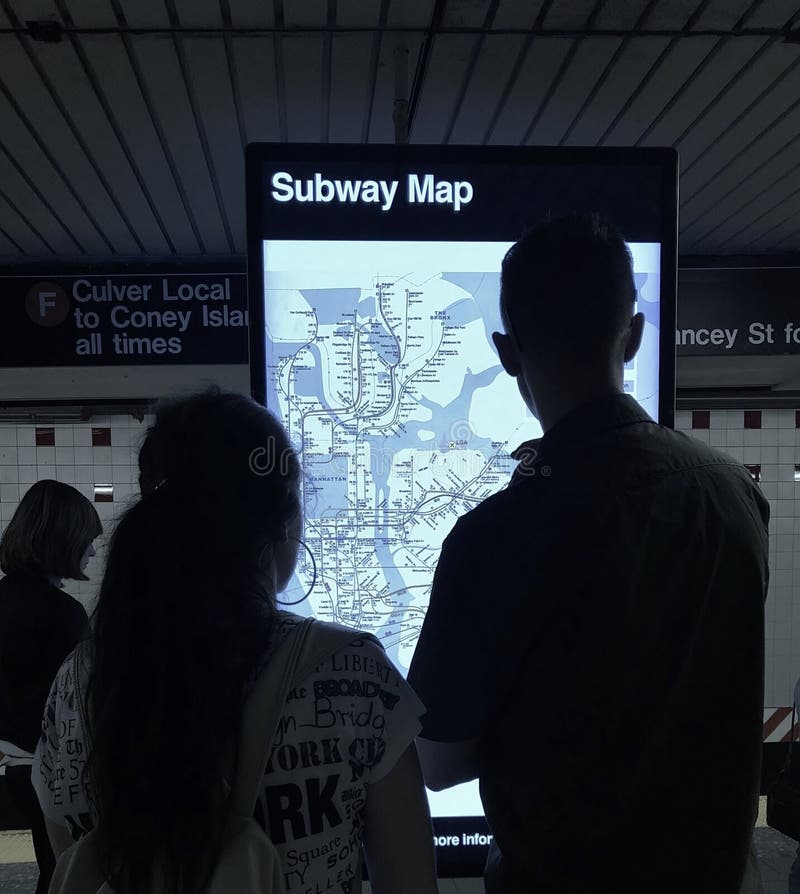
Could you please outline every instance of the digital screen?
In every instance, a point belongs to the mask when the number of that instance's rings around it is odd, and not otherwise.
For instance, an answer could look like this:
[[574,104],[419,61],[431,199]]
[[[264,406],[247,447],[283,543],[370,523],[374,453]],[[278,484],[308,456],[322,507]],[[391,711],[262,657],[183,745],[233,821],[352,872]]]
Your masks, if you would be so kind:
[[[624,231],[633,256],[638,306],[647,318],[641,350],[624,370],[624,386],[653,418],[671,424],[674,338],[674,162],[670,205],[670,158],[663,153],[623,152],[614,164],[608,154],[521,150],[488,150],[403,147],[262,146],[248,151],[251,332],[253,392],[281,419],[301,457],[304,540],[313,554],[317,577],[311,595],[294,610],[372,632],[401,671],[407,673],[424,619],[441,544],[459,517],[507,484],[516,464],[509,455],[521,442],[541,436],[541,427],[522,402],[515,381],[502,369],[490,336],[503,329],[499,309],[500,266],[505,253],[527,225],[576,210],[601,210]],[[460,876],[478,871],[489,839],[476,782],[429,795],[442,868]],[[313,581],[313,564],[303,552],[283,600],[301,600]],[[627,170],[634,182],[620,190]]]

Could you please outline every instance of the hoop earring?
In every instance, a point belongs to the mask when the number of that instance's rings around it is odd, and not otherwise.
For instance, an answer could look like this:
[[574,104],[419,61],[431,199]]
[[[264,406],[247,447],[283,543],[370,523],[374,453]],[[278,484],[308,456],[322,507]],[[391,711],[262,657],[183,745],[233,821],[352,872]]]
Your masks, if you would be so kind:
[[276,598],[276,603],[280,605],[293,606],[301,603],[308,599],[315,586],[317,577],[317,567],[314,555],[310,548],[305,541],[291,536],[287,538],[296,542],[303,546],[311,560],[312,566],[312,581],[310,587],[303,597],[297,600],[287,602]]

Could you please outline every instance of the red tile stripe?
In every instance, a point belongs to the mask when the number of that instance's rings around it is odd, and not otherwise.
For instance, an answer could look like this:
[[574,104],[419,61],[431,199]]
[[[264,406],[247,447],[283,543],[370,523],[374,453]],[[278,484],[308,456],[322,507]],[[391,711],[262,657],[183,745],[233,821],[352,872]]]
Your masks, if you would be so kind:
[[792,712],[792,708],[782,707],[774,710],[771,716],[765,720],[763,727],[763,739],[766,740]]
[[111,446],[111,429],[107,427],[93,427],[91,431],[92,437],[92,446]]
[[794,727],[794,728],[785,734],[781,739],[781,743],[788,743],[792,741],[797,741],[800,736],[800,721],[796,721]]
[[35,427],[35,442],[36,446],[55,446],[55,429],[48,427]]

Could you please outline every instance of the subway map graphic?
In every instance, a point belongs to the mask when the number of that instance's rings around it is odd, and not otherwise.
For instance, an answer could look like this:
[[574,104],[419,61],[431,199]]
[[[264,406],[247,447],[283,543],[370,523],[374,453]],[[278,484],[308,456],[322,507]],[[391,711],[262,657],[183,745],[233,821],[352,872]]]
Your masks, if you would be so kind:
[[[490,335],[501,327],[498,306],[500,261],[509,245],[501,243],[269,242],[265,243],[267,402],[286,427],[301,455],[303,470],[304,539],[316,563],[317,579],[309,598],[298,610],[375,633],[404,673],[408,669],[421,626],[442,541],[460,516],[506,485],[515,464],[508,454],[522,441],[542,434],[537,421],[526,411],[513,380],[502,371]],[[640,357],[626,369],[626,390],[645,396],[657,393],[657,302]],[[657,245],[648,270],[637,270],[641,306],[658,301]],[[283,599],[301,598],[312,582],[312,561],[301,551],[298,570]]]

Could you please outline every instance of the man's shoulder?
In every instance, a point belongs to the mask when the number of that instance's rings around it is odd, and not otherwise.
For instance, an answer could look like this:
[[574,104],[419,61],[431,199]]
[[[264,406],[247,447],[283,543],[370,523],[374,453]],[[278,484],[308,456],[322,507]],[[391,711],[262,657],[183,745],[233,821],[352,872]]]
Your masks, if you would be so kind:
[[676,507],[682,507],[689,517],[701,518],[699,506],[703,505],[702,516],[707,522],[713,517],[723,524],[735,523],[764,529],[769,516],[769,504],[746,467],[732,456],[689,435],[656,424],[652,424],[620,441],[624,449],[618,451],[616,458],[604,464],[608,471],[603,493],[606,497],[631,495]]
[[516,527],[527,526],[532,523],[536,516],[533,510],[537,500],[536,495],[525,488],[517,486],[510,486],[491,495],[458,519],[447,537],[448,545],[466,548],[473,544],[485,550],[493,540],[501,540],[505,538],[504,530],[509,525]]
[[728,465],[737,465],[736,461],[729,455],[718,449],[684,432],[653,422],[642,427],[641,433],[645,440],[668,455],[678,457],[688,462],[713,462]]
[[504,539],[509,525],[527,530],[551,524],[565,506],[577,503],[586,510],[594,497],[605,503],[609,493],[620,494],[629,489],[659,489],[666,483],[670,485],[683,479],[697,481],[695,474],[708,473],[723,479],[732,487],[757,490],[746,468],[731,456],[683,433],[653,422],[604,436],[566,457],[547,458],[548,465],[543,474],[540,465],[520,475],[506,488],[490,496],[459,519],[448,536],[449,545],[467,548]]
[[616,456],[620,462],[612,462],[604,467],[606,473],[632,476],[638,479],[645,477],[660,478],[665,475],[677,474],[710,468],[743,480],[747,480],[747,472],[742,463],[720,450],[684,433],[656,423],[651,422],[621,430],[617,433],[607,432],[594,447],[598,461],[606,461]]
[[700,441],[684,433],[660,427],[664,433],[663,437],[666,445],[664,456],[665,473],[692,477],[693,481],[704,480],[696,476],[704,476],[707,481],[713,478],[716,482],[715,487],[729,488],[740,493],[745,491],[759,503],[766,503],[749,470],[743,463],[721,450]]

